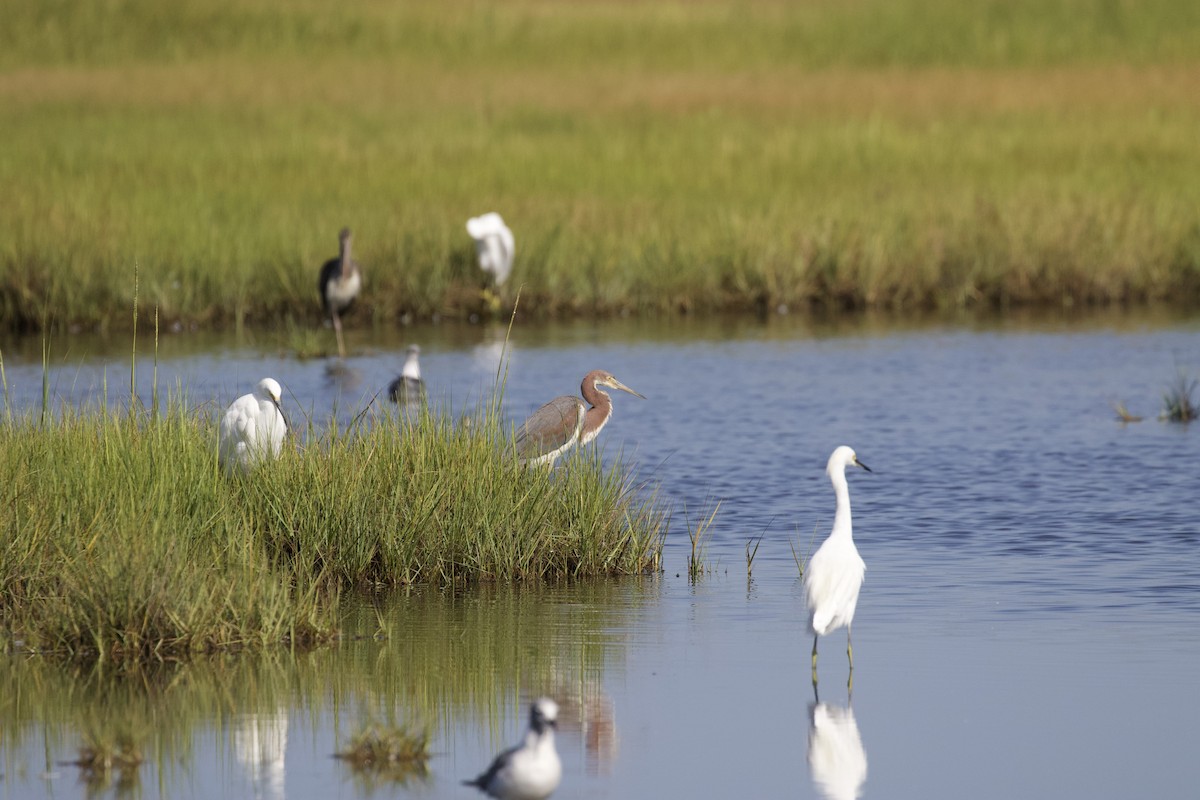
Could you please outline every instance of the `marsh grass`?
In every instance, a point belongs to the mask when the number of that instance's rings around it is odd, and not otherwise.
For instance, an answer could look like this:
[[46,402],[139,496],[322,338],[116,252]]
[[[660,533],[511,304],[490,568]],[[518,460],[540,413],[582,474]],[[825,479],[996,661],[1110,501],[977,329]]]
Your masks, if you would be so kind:
[[720,509],[721,501],[717,501],[709,513],[704,507],[694,527],[685,510],[685,526],[688,532],[690,547],[688,558],[688,572],[689,580],[696,581],[712,570],[712,566],[707,562],[707,548],[713,534],[712,526]]
[[1200,413],[1200,405],[1195,396],[1197,390],[1200,386],[1200,379],[1190,376],[1182,369],[1177,372],[1175,379],[1164,389],[1163,398],[1164,409],[1161,418],[1171,422],[1188,423],[1195,420]]
[[89,658],[159,659],[187,653],[285,643],[304,647],[337,635],[336,607],[342,590],[422,583],[459,586],[482,581],[536,580],[643,573],[658,569],[667,523],[653,496],[630,484],[620,466],[606,472],[596,454],[569,459],[558,471],[524,470],[517,463],[495,413],[481,411],[467,427],[425,408],[413,419],[364,410],[343,430],[332,420],[319,434],[311,422],[309,439],[248,476],[228,479],[215,462],[216,433],[209,409],[196,410],[172,392],[160,413],[64,410],[42,418],[20,417],[0,429],[0,500],[9,511],[0,523],[0,625],[10,646]]
[[413,778],[424,778],[428,775],[429,743],[430,736],[428,729],[416,729],[391,722],[368,720],[360,730],[350,737],[345,750],[336,753],[335,757],[344,761],[356,771],[369,773],[371,778],[403,784]]
[[78,0],[30,0],[9,11],[0,30],[0,120],[6,156],[0,163],[0,323],[10,330],[127,328],[128,271],[137,262],[143,296],[165,321],[214,326],[321,321],[314,277],[341,226],[352,223],[368,284],[349,326],[411,318],[487,316],[491,307],[462,222],[484,209],[501,210],[517,237],[514,280],[525,283],[529,316],[789,308],[981,308],[1169,300],[1192,305],[1200,292],[1200,153],[1194,145],[1200,106],[1195,90],[1200,14],[1193,0],[1148,0],[1137,7],[1094,0],[957,3],[952,0],[656,3],[386,3],[352,0],[334,10],[312,2],[201,0],[124,2],[119,11]]
[[1133,423],[1142,421],[1144,417],[1131,413],[1123,401],[1113,401],[1112,407],[1117,416],[1118,420],[1124,423]]
[[796,542],[789,539],[789,545],[799,576],[803,576],[808,558],[814,551],[818,531],[815,524],[813,530],[810,541],[806,548],[802,546],[801,540],[798,534]]

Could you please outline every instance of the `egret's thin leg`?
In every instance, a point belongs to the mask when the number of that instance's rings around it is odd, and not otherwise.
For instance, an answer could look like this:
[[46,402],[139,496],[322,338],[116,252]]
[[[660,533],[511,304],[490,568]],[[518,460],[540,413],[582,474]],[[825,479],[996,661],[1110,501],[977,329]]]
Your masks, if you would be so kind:
[[815,691],[818,680],[817,671],[817,647],[819,635],[814,635],[814,639],[812,653],[812,681]]
[[852,673],[853,669],[853,658],[850,628],[848,625],[847,630],[847,652],[849,663],[849,668]]

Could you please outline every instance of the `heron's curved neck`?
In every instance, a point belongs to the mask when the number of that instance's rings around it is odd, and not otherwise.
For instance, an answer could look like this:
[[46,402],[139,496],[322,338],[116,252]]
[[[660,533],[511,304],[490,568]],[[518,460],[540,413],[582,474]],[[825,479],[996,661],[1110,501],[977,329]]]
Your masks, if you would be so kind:
[[583,427],[580,432],[580,443],[586,444],[596,437],[611,417],[612,411],[612,401],[608,394],[597,387],[593,381],[585,381],[582,387],[581,393],[586,402],[591,406],[585,414]]
[[339,275],[343,276],[350,274],[353,270],[353,263],[351,255],[351,241],[350,237],[344,237],[340,239],[339,260]]
[[831,477],[836,497],[836,510],[833,528],[831,536],[844,536],[852,539],[852,523],[851,508],[847,481],[843,472],[835,472]]

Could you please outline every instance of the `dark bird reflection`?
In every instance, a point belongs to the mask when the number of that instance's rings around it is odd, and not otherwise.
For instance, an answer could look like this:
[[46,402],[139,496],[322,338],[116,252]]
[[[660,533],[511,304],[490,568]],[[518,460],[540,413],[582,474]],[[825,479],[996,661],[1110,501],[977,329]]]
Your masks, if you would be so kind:
[[815,701],[808,706],[810,722],[807,759],[813,783],[819,794],[829,800],[853,800],[861,796],[867,773],[867,759],[851,705],[842,706]]

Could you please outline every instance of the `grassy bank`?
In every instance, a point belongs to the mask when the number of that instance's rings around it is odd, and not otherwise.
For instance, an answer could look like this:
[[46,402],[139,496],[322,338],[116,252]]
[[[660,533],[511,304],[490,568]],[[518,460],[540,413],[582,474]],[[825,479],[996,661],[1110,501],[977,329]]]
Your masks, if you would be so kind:
[[344,224],[354,227],[357,256],[367,269],[367,293],[351,324],[389,324],[399,316],[463,315],[484,309],[464,219],[487,209],[501,210],[518,237],[514,284],[523,284],[523,313],[538,315],[821,306],[892,309],[1200,300],[1200,152],[1193,144],[1200,121],[1200,6],[1186,0],[955,3],[951,0],[893,2],[507,3],[314,3],[129,0],[115,10],[84,3],[28,2],[10,12],[0,33],[0,184],[0,323],[10,329],[122,327],[135,263],[146,299],[168,324],[177,319],[212,325],[317,320],[316,273]]
[[657,569],[666,522],[654,502],[628,487],[619,473],[604,472],[597,457],[581,456],[555,473],[518,467],[494,416],[483,415],[468,426],[427,414],[414,423],[389,417],[367,418],[355,430],[316,435],[246,479],[229,479],[217,468],[214,422],[175,399],[158,416],[67,413],[42,423],[30,416],[0,425],[0,496],[6,509],[0,546],[0,637],[8,647],[134,659],[278,642],[315,642],[335,635],[338,595],[344,589],[420,583],[438,585],[636,573]]

